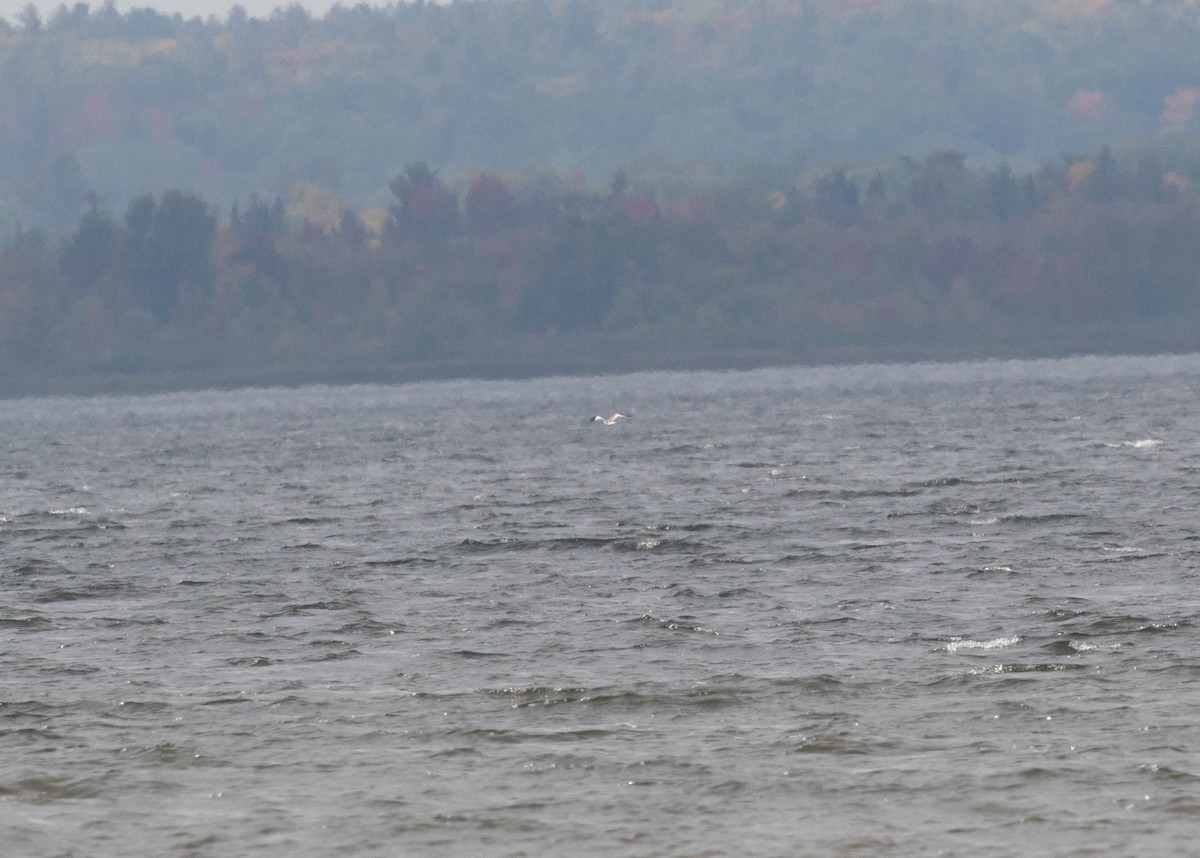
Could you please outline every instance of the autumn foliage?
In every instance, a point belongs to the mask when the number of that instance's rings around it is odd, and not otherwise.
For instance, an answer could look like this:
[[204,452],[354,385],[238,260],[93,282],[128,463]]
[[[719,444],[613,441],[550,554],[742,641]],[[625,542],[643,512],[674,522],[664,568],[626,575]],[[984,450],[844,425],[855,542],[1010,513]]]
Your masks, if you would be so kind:
[[11,387],[31,378],[140,377],[163,372],[215,380],[592,371],[663,366],[733,366],[786,361],[992,357],[1076,352],[1195,349],[1200,344],[1200,196],[1184,173],[1168,170],[1151,154],[1117,156],[1108,148],[1020,175],[1007,167],[977,168],[951,152],[868,172],[846,167],[777,184],[778,171],[747,170],[730,179],[672,176],[669,189],[655,188],[649,176],[618,174],[608,188],[592,188],[550,170],[507,176],[478,172],[460,192],[422,162],[409,165],[392,183],[394,201],[384,216],[345,208],[310,221],[301,206],[250,198],[223,216],[183,191],[134,199],[119,217],[93,201],[70,234],[54,243],[34,231],[21,231],[0,249],[0,353]]

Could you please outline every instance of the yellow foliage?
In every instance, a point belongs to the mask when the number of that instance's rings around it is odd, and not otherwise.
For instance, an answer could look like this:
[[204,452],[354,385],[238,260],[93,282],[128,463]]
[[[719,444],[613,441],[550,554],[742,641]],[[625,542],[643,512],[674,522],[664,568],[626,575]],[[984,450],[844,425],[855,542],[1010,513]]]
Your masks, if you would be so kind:
[[141,42],[136,42],[114,39],[84,39],[75,48],[77,60],[85,65],[89,64],[111,66],[134,65],[147,56],[168,53],[176,49],[178,45],[178,38],[160,38]]
[[346,207],[343,201],[326,188],[316,183],[308,183],[295,186],[291,189],[286,213],[289,218],[298,221],[306,221],[327,231],[336,230],[340,224],[343,211]]
[[377,237],[381,236],[388,217],[387,211],[379,208],[365,210],[360,216],[360,220],[366,230],[373,236]]

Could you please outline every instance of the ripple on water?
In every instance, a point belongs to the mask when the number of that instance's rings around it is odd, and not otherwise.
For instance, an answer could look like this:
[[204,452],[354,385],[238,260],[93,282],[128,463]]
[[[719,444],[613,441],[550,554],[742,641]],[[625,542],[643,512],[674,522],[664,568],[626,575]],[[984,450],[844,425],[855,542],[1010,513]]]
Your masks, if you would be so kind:
[[[1186,854],[1193,840],[1200,675],[1189,562],[1195,557],[1193,388],[1200,358],[810,369],[256,391],[11,402],[0,414],[9,494],[1,497],[0,724],[0,823],[20,854],[187,854],[664,855],[898,854],[1007,854],[1005,844],[1037,843],[1044,854]],[[581,418],[618,401],[639,415],[622,434],[581,433]]]

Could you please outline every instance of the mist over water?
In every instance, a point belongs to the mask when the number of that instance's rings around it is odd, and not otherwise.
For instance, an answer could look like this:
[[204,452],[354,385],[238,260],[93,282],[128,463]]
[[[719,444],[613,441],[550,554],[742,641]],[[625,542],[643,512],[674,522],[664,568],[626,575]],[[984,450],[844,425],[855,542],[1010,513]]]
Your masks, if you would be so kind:
[[[160,397],[14,400],[0,409],[0,828],[15,855],[553,855],[1187,854],[1193,845],[1200,749],[1196,500],[1200,491],[1200,431],[1195,396],[1200,356],[918,366],[832,368],[176,394]],[[610,427],[587,421],[616,409],[633,416]]]

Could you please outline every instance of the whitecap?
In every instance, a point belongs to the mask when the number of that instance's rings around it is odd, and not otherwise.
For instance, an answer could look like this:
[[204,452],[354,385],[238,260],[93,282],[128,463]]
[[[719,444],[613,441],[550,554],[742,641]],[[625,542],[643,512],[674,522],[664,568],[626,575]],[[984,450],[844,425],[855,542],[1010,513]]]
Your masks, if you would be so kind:
[[1071,640],[1069,643],[1070,648],[1079,652],[1084,652],[1097,649],[1097,646],[1083,641]]
[[82,507],[71,507],[71,508],[51,510],[50,509],[49,514],[54,515],[87,515],[87,509]]
[[1149,438],[1123,442],[1122,446],[1138,449],[1143,449],[1157,447],[1163,443],[1161,440]]
[[955,653],[961,650],[990,650],[1011,647],[1020,641],[1020,636],[1008,636],[985,641],[955,639],[946,644],[945,651]]
[[968,524],[974,526],[992,526],[998,524],[1000,520],[998,517],[988,517],[990,518],[968,520]]

